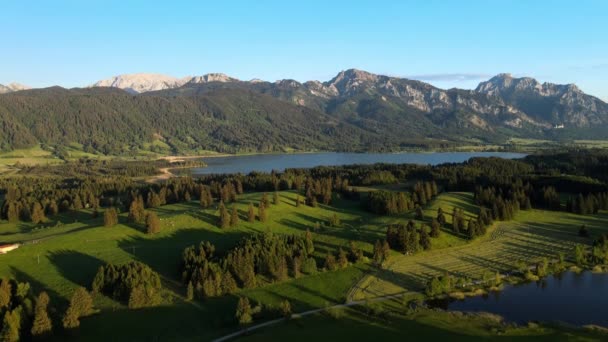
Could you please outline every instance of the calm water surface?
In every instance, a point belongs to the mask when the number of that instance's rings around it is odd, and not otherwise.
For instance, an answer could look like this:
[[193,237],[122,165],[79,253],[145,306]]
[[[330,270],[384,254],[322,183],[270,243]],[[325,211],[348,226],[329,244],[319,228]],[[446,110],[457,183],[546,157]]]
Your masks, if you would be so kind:
[[238,156],[203,158],[203,160],[208,166],[204,168],[196,168],[192,171],[194,175],[226,173],[241,173],[245,174],[253,171],[264,172],[269,172],[273,170],[282,171],[287,168],[308,168],[318,166],[330,166],[354,164],[393,163],[399,164],[403,163],[426,164],[435,165],[443,163],[462,162],[474,157],[488,157],[493,156],[512,159],[524,157],[526,154],[502,152],[438,152],[436,153],[316,153],[294,154],[269,154]]
[[567,272],[557,276],[551,276],[541,281],[507,287],[501,292],[494,293],[484,297],[473,297],[460,301],[455,301],[439,305],[450,310],[494,313],[503,316],[506,320],[519,323],[534,321],[555,322],[559,321],[577,325],[593,324],[608,327],[608,274],[587,272],[579,273]]

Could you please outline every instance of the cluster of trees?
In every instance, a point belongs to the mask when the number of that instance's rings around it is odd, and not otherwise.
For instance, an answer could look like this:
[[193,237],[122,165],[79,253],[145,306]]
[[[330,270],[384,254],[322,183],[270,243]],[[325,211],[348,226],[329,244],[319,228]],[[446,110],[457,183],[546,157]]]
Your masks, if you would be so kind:
[[373,191],[368,194],[366,204],[366,208],[371,212],[381,215],[391,215],[404,213],[416,208],[420,208],[433,198],[438,195],[437,183],[433,182],[419,182],[415,184],[412,194],[408,193],[388,191]]
[[368,194],[366,204],[367,210],[373,213],[381,215],[393,215],[407,212],[413,209],[415,205],[415,203],[409,194],[403,192],[381,191],[373,191]]
[[120,265],[115,265],[110,263],[100,267],[95,276],[92,283],[92,290],[96,293],[102,293],[117,300],[128,303],[129,308],[138,308],[155,305],[159,303],[160,299],[161,284],[159,275],[148,266],[142,263],[135,261]]
[[566,203],[566,211],[578,214],[580,215],[597,214],[599,210],[608,210],[608,193],[598,193],[597,194],[589,193],[585,196],[581,194],[573,198],[569,198]]
[[417,227],[415,223],[410,220],[407,225],[401,224],[397,224],[389,225],[386,234],[386,240],[391,248],[405,254],[414,254],[423,250],[427,250],[431,248],[431,243],[430,228],[424,225]]
[[[100,177],[107,178],[124,178],[152,176],[158,174],[160,168],[175,168],[202,167],[206,165],[200,160],[190,159],[182,161],[170,162],[166,160],[135,160],[113,159],[104,159],[80,158],[77,160],[66,160],[66,162],[61,164],[44,164],[20,165],[19,174],[27,175],[50,176],[66,178]],[[53,152],[60,158],[65,159],[66,155],[56,149],[48,148],[46,149]]]
[[388,261],[390,257],[390,246],[387,240],[382,240],[384,241],[377,240],[374,245],[373,252],[373,260],[375,265],[380,267],[382,266],[384,262]]
[[287,236],[270,234],[255,235],[247,238],[237,247],[229,251],[224,257],[215,256],[215,247],[208,242],[186,248],[183,252],[182,259],[182,279],[187,286],[192,288],[197,295],[202,298],[211,297],[232,293],[239,288],[252,288],[265,281],[270,282],[283,281],[291,277],[298,278],[303,273],[311,274],[317,272],[316,260],[312,256],[314,245],[311,232],[307,231],[303,236]]
[[603,234],[595,239],[592,244],[590,252],[581,244],[577,244],[574,251],[576,263],[581,266],[586,264],[593,265],[603,265],[608,264],[608,234]]
[[78,287],[74,292],[72,296],[67,310],[63,318],[62,322],[65,329],[72,329],[76,328],[80,326],[80,318],[90,315],[94,312],[93,307],[93,300],[91,296],[87,290],[83,287]]
[[18,282],[10,279],[5,278],[0,280],[0,340],[10,342],[38,338],[47,337],[52,334],[53,328],[52,322],[49,316],[49,307],[50,299],[46,292],[41,292],[36,298],[32,294],[30,284]]
[[488,217],[488,221],[496,220],[499,221],[507,221],[513,219],[514,215],[521,209],[527,210],[532,208],[528,198],[524,199],[523,205],[518,198],[519,197],[518,192],[510,192],[506,194],[503,192],[502,188],[490,187],[485,188],[481,187],[477,187],[474,196],[477,204],[483,209],[487,207],[487,211],[483,210]]
[[[326,205],[330,204],[332,199],[332,194],[334,187],[334,183],[331,177],[327,178],[322,178],[314,180],[312,178],[308,178],[305,184],[305,201],[307,205],[311,206],[316,207],[318,202],[320,202]],[[336,185],[341,188],[349,185],[345,185],[341,184]]]
[[470,278],[454,276],[447,274],[441,276],[437,276],[428,281],[425,290],[425,294],[430,297],[434,297],[447,294],[457,289],[461,289],[465,287],[473,285],[494,286],[499,286],[502,282],[502,276],[497,272],[493,273],[488,271],[482,275],[481,279],[474,280]]
[[332,271],[339,269],[345,268],[351,263],[356,263],[365,259],[363,251],[359,248],[355,242],[350,241],[348,250],[343,249],[341,246],[335,254],[328,252],[324,261],[324,266],[325,270]]

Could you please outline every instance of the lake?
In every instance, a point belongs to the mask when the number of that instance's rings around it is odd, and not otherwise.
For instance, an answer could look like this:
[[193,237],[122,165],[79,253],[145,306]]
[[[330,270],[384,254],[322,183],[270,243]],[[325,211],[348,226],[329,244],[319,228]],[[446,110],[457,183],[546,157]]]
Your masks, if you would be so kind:
[[435,165],[445,163],[459,163],[474,157],[498,157],[511,159],[524,157],[526,154],[505,152],[448,152],[426,153],[336,153],[327,152],[323,153],[277,154],[267,154],[236,156],[202,158],[208,167],[203,168],[196,168],[192,170],[193,175],[232,173],[239,173],[246,174],[253,171],[264,172],[269,172],[273,170],[282,171],[287,168],[309,168],[317,166],[330,166],[356,164],[390,163],[401,164],[406,163]]
[[580,273],[566,272],[557,276],[549,276],[541,281],[506,287],[503,291],[489,294],[488,296],[472,297],[457,301],[445,302],[439,305],[450,310],[474,312],[491,312],[502,316],[508,321],[522,323],[533,321],[555,322],[559,321],[576,325],[593,324],[608,327],[608,274],[587,272]]

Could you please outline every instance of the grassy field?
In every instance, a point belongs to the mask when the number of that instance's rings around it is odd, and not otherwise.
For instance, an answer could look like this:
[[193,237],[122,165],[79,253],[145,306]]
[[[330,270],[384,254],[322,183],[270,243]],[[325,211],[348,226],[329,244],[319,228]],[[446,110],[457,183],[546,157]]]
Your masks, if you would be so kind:
[[516,327],[502,323],[499,317],[487,314],[470,315],[454,312],[428,310],[406,313],[406,309],[396,301],[383,306],[383,313],[369,312],[364,308],[351,308],[341,310],[341,317],[335,318],[325,313],[289,321],[273,327],[254,332],[238,340],[243,341],[355,341],[366,340],[389,341],[419,340],[440,341],[512,340],[525,341],[602,341],[606,335],[580,329],[533,325]]
[[[147,236],[141,232],[142,227],[126,223],[126,212],[120,215],[121,224],[110,228],[102,227],[102,217],[93,219],[87,210],[62,215],[40,227],[27,223],[11,224],[4,222],[0,224],[0,243],[24,242],[21,248],[0,257],[0,276],[12,276],[23,281],[29,281],[36,291],[44,289],[51,295],[53,304],[62,311],[76,286],[89,286],[98,267],[106,262],[121,263],[136,259],[147,264],[162,275],[166,290],[162,306],[137,311],[135,315],[121,304],[99,295],[95,302],[101,313],[83,320],[78,335],[89,340],[101,340],[109,336],[101,333],[109,326],[125,326],[124,330],[137,329],[132,338],[140,337],[142,331],[150,332],[151,336],[162,336],[166,339],[184,339],[217,336],[233,323],[237,296],[230,296],[202,302],[187,302],[183,300],[184,288],[179,281],[179,265],[184,247],[207,240],[215,244],[220,251],[230,248],[248,234],[268,231],[285,234],[301,234],[311,228],[315,242],[315,252],[320,268],[325,254],[347,246],[350,240],[356,241],[361,248],[371,255],[373,242],[384,237],[386,224],[390,222],[405,221],[405,217],[380,217],[361,210],[358,202],[337,200],[334,207],[320,205],[316,208],[305,206],[295,207],[295,193],[282,192],[279,205],[272,205],[268,211],[269,220],[266,224],[245,222],[245,214],[249,202],[257,203],[263,194],[258,193],[242,195],[236,205],[242,218],[239,226],[224,231],[216,227],[217,213],[214,209],[200,210],[196,202],[163,206],[155,210],[161,219],[162,232],[154,236]],[[347,291],[369,270],[367,264],[358,264],[339,271],[319,274],[255,289],[245,290],[238,294],[269,305],[277,305],[284,299],[289,299],[294,309],[298,311],[344,302]],[[342,221],[341,227],[326,227],[313,232],[315,222],[326,222],[335,212]],[[163,321],[170,315],[174,326]]]
[[[141,232],[143,227],[127,223],[125,212],[120,215],[120,224],[110,228],[102,227],[102,217],[93,218],[87,210],[63,214],[39,227],[26,223],[11,224],[0,221],[0,243],[22,242],[21,248],[0,257],[0,276],[11,276],[31,283],[36,291],[44,289],[51,295],[53,304],[59,310],[53,314],[57,318],[67,305],[67,301],[76,286],[89,286],[98,267],[106,262],[120,263],[135,260],[145,263],[161,274],[165,290],[162,305],[133,312],[120,303],[103,296],[97,296],[94,303],[102,312],[82,320],[76,339],[101,340],[116,338],[107,328],[111,326],[124,340],[207,340],[234,331],[234,310],[238,296],[246,296],[257,302],[273,306],[285,299],[290,300],[294,313],[344,302],[351,287],[358,283],[358,298],[402,292],[407,289],[419,290],[430,277],[447,272],[477,277],[486,270],[510,270],[518,260],[524,259],[529,261],[544,255],[552,256],[560,250],[569,251],[575,242],[587,242],[576,235],[579,226],[585,222],[595,236],[608,228],[608,214],[584,217],[571,214],[539,211],[521,212],[515,221],[496,224],[485,237],[470,243],[446,230],[433,243],[434,250],[407,257],[395,252],[386,270],[376,271],[364,263],[333,272],[327,272],[253,289],[243,290],[235,295],[204,301],[186,302],[183,297],[185,290],[179,280],[179,267],[182,249],[205,239],[214,243],[220,251],[230,248],[248,234],[267,231],[284,234],[302,234],[308,229],[312,230],[315,243],[315,253],[320,267],[325,255],[353,241],[371,257],[373,241],[384,238],[387,224],[408,221],[414,214],[384,217],[362,211],[359,202],[336,199],[332,206],[295,207],[296,193],[282,191],[279,204],[270,206],[267,223],[248,223],[245,219],[248,203],[260,201],[261,193],[241,195],[236,205],[242,220],[239,226],[226,230],[217,229],[217,211],[213,209],[200,210],[196,202],[169,205],[154,209],[161,219],[162,232],[151,237]],[[367,327],[353,328],[363,319],[354,309],[345,319],[335,323],[335,335],[347,328],[349,334],[384,332],[387,339],[394,339],[405,330],[413,329],[422,336],[445,336],[455,330],[446,328],[450,323],[450,316],[431,318],[425,316],[399,318],[394,329],[387,329],[382,322],[371,322]],[[435,216],[439,206],[445,211],[449,224],[453,207],[462,208],[469,219],[477,216],[471,193],[444,193],[424,208],[425,223]],[[305,320],[315,327],[309,332],[311,337],[332,321],[319,316]],[[323,227],[314,232],[315,223],[327,222],[334,213],[338,215],[342,223],[340,227]],[[487,336],[480,322],[473,322],[470,335]],[[285,333],[283,327],[277,327],[277,334]],[[62,340],[67,336],[59,335],[57,339]],[[436,330],[437,335],[426,335]]]
[[[486,272],[506,272],[514,270],[519,261],[530,263],[538,261],[543,257],[556,258],[559,252],[571,254],[576,243],[589,244],[593,238],[603,233],[608,233],[608,214],[604,212],[593,216],[583,216],[562,212],[533,210],[529,211],[521,211],[513,221],[496,223],[488,232],[486,236],[479,238],[468,244],[446,249],[436,249],[411,256],[398,255],[393,257],[385,269],[376,271],[361,281],[356,298],[372,297],[398,293],[408,290],[421,290],[432,277],[447,274],[479,278]],[[592,238],[583,238],[578,236],[578,228],[584,224],[589,228]]]

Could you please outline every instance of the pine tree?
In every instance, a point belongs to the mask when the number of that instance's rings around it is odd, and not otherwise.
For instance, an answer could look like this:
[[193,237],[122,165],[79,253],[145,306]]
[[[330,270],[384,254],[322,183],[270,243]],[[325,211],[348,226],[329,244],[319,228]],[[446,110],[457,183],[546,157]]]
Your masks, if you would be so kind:
[[260,222],[266,222],[267,218],[266,212],[266,208],[264,204],[264,201],[261,201],[258,206],[258,218]]
[[53,198],[48,204],[46,209],[47,213],[48,216],[52,217],[58,214],[59,210],[57,203]]
[[445,214],[444,213],[442,209],[443,208],[438,208],[437,221],[441,227],[445,226],[446,222]]
[[90,295],[84,287],[77,288],[72,297],[68,308],[64,316],[63,320],[63,324],[64,328],[68,329],[77,328],[80,324],[79,318],[88,315],[92,312],[93,308],[93,301]]
[[301,200],[299,195],[296,196],[295,205],[297,207],[299,207],[301,203],[300,204]]
[[374,245],[373,252],[373,260],[375,265],[380,266],[381,266],[384,260],[382,250],[382,244],[378,239]]
[[32,207],[31,215],[31,219],[34,224],[37,224],[45,220],[45,216],[44,211],[42,206],[39,202],[35,202]]
[[41,292],[36,300],[34,315],[34,319],[32,325],[31,332],[32,336],[45,336],[49,335],[52,331],[52,323],[49,317],[47,309],[50,299],[46,292]]
[[309,256],[310,255],[314,252],[314,246],[312,234],[308,228],[307,229],[305,235],[305,244],[306,252]]
[[219,206],[219,220],[218,224],[221,229],[226,229],[231,226],[230,225],[230,216],[226,207],[225,206],[223,201],[220,201]]
[[471,219],[468,223],[467,231],[469,239],[474,239],[477,235],[477,229],[475,221]]
[[160,221],[158,217],[155,212],[149,212],[146,216],[146,233],[150,235],[158,233],[161,229],[160,225]]
[[239,223],[239,218],[237,209],[234,205],[232,208],[230,219],[230,226],[233,227],[238,225]]
[[10,282],[8,278],[3,278],[0,282],[0,311],[5,308],[8,308],[11,301],[11,295],[12,287]]
[[254,207],[252,203],[249,203],[248,208],[248,213],[247,218],[249,223],[251,223],[255,222],[255,214]]
[[7,220],[12,223],[17,222],[20,220],[20,216],[19,209],[16,203],[10,202],[8,205],[7,216]]
[[145,210],[143,204],[143,200],[140,195],[138,198],[133,200],[130,205],[129,210],[129,214],[128,218],[130,222],[134,222],[139,223],[143,222],[145,218]]
[[261,202],[264,206],[265,208],[269,208],[270,206],[270,202],[268,198],[268,194],[266,193],[264,193],[262,197]]
[[440,225],[438,221],[438,220],[433,218],[431,222],[431,229],[430,236],[434,238],[438,238],[440,235]]
[[286,299],[280,303],[280,310],[283,316],[284,317],[288,319],[291,318],[292,313],[291,306],[290,302]]
[[192,282],[190,282],[192,281],[188,282],[186,294],[186,299],[189,301],[193,300],[194,296],[194,288]]
[[279,194],[278,192],[274,192],[273,197],[273,203],[274,205],[278,205],[279,204],[279,200],[280,200]]
[[244,297],[240,297],[238,302],[237,304],[236,313],[235,317],[236,315],[237,320],[240,325],[246,325],[251,323],[252,321],[252,311],[248,298]]
[[431,240],[428,232],[427,231],[427,227],[423,226],[420,231],[420,244],[422,248],[422,249],[427,250],[431,249]]
[[388,241],[384,240],[382,243],[382,247],[381,250],[382,254],[382,258],[383,262],[388,261],[390,257],[390,247]]
[[336,270],[337,266],[336,263],[336,259],[334,255],[330,253],[328,253],[325,259],[325,267],[327,270],[332,271]]
[[347,253],[341,248],[339,248],[337,262],[338,268],[346,268],[348,265],[348,260]]
[[117,224],[118,224],[118,214],[116,209],[112,207],[105,210],[104,215],[104,226],[107,227],[111,227]]
[[5,313],[1,331],[0,332],[0,341],[12,342],[16,342],[20,340],[21,316],[21,308],[10,311],[6,311]]

